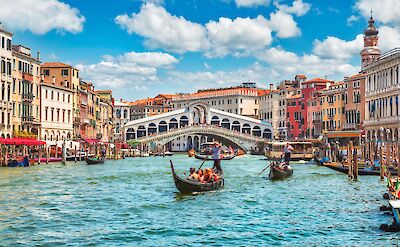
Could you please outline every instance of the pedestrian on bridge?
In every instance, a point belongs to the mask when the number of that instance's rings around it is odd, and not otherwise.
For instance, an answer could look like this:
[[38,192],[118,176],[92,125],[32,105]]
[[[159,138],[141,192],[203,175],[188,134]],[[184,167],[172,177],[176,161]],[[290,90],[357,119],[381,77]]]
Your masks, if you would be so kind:
[[212,156],[214,161],[214,165],[213,169],[217,169],[220,172],[222,172],[221,161],[221,145],[215,141],[214,146],[212,149]]

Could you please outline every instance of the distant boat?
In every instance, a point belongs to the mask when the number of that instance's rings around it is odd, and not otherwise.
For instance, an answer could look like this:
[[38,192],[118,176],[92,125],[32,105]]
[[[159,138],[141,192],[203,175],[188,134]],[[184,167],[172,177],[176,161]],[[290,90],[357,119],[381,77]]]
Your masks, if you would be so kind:
[[[201,155],[195,154],[195,158],[201,160],[205,160],[209,161],[213,160],[212,155]],[[231,160],[236,157],[234,156],[236,155],[233,154],[229,155],[223,155],[221,158],[221,160]]]
[[276,141],[278,142],[270,142],[266,143],[267,147],[267,151],[265,152],[265,156],[269,159],[273,160],[278,159],[280,159],[282,155],[286,144],[289,143],[294,149],[294,150],[291,154],[290,161],[298,161],[302,160],[309,161],[313,159],[314,158],[313,149],[313,144],[310,142],[302,142],[298,141],[288,142],[282,142]]
[[185,179],[179,177],[175,172],[173,163],[170,160],[170,164],[174,181],[176,188],[183,194],[189,194],[197,192],[202,192],[213,191],[221,189],[224,185],[224,176],[223,172],[220,174],[218,174],[220,178],[218,181],[207,183],[203,183],[192,181]]
[[103,164],[105,160],[104,158],[86,158],[86,163],[89,165]]
[[29,160],[27,156],[26,157],[22,157],[10,160],[8,163],[8,167],[28,167],[29,165]]

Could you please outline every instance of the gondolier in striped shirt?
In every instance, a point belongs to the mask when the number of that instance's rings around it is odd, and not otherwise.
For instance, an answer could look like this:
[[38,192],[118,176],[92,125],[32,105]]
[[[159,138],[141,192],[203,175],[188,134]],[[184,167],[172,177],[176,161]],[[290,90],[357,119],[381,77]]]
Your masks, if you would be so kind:
[[219,143],[215,142],[214,145],[214,147],[212,149],[212,155],[214,162],[214,167],[212,168],[219,170],[217,171],[222,172],[222,169],[220,161],[221,159],[220,160],[221,151],[221,147]]
[[290,158],[291,156],[291,152],[295,149],[288,143],[286,143],[284,150],[284,160],[287,165],[289,165]]

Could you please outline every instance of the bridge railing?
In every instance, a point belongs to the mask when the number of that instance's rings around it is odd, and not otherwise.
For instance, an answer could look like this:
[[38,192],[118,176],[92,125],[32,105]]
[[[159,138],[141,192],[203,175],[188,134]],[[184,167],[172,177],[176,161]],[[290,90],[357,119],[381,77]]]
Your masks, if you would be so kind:
[[144,136],[139,138],[135,139],[135,141],[140,142],[149,142],[181,135],[188,133],[189,134],[195,131],[199,131],[201,133],[209,133],[211,134],[216,133],[224,136],[242,139],[255,142],[263,142],[265,139],[259,136],[255,136],[250,133],[244,133],[237,131],[217,126],[211,125],[192,125],[188,126],[175,129],[171,129],[165,132],[158,132],[151,135]]

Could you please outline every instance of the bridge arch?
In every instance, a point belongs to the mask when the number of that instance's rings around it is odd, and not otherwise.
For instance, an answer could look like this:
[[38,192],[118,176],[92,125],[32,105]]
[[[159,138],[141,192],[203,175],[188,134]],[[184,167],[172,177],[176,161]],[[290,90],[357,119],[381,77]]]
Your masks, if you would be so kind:
[[149,134],[153,134],[157,133],[157,128],[156,124],[152,123],[150,123],[148,127],[148,134],[151,135]]
[[211,119],[211,125],[215,125],[220,126],[220,120],[218,116],[213,116]]
[[252,135],[257,136],[261,136],[261,128],[258,126],[254,126],[252,131]]
[[145,126],[141,125],[140,125],[137,130],[137,138],[138,138],[142,137],[147,136],[147,132]]
[[264,129],[263,132],[263,138],[268,139],[272,139],[272,131],[269,129]]
[[136,139],[134,138],[136,138],[136,134],[134,128],[128,128],[126,132],[126,140]]
[[245,133],[250,134],[251,132],[251,128],[249,124],[243,124],[242,129],[242,133]]
[[189,125],[189,120],[187,116],[181,116],[180,119],[179,123],[180,127],[181,128]]
[[159,122],[158,127],[158,132],[166,132],[168,129],[168,125],[166,121],[163,120]]
[[231,129],[236,131],[240,132],[240,126],[241,126],[239,121],[235,121],[237,120],[233,121],[232,126],[231,124]]
[[224,118],[221,122],[221,127],[228,129],[230,129],[230,122],[228,118]]
[[180,126],[178,126],[178,122],[176,118],[171,118],[169,122],[169,129],[176,129]]

